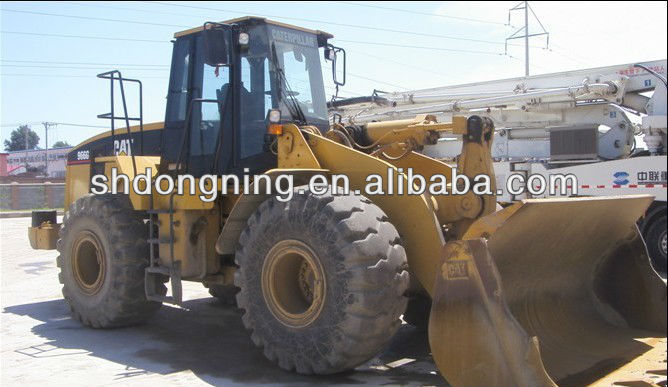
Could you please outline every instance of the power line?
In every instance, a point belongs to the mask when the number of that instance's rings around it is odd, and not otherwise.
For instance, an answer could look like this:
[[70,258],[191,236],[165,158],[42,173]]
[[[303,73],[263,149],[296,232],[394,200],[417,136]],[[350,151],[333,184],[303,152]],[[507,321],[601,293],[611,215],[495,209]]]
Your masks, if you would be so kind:
[[[110,63],[88,62],[70,62],[56,61],[34,60],[16,60],[0,59],[0,62],[21,63],[27,63],[67,65],[82,65],[105,66],[115,67],[132,66],[163,67],[167,69],[171,66],[167,65],[153,64],[121,63]],[[408,67],[433,74],[445,79],[449,79],[441,73],[428,68],[405,63],[388,58],[374,55],[361,51],[351,49],[347,49],[347,51],[360,55],[367,56],[372,58],[399,65],[403,67]],[[127,70],[142,70],[140,69],[131,68]],[[74,69],[84,68],[82,67],[71,67]],[[54,67],[49,67],[50,68],[56,68]]]
[[[338,41],[352,43],[411,48],[436,50],[440,51],[457,52],[471,53],[493,55],[501,55],[493,52],[469,50],[450,49],[439,47],[429,47],[401,45],[389,43],[353,41],[345,40]],[[79,69],[99,69],[101,68],[87,67],[53,66],[33,65],[1,65],[4,67],[21,67],[44,68]],[[402,86],[374,79],[349,72],[346,72],[351,76],[390,86],[397,87],[403,89],[409,89]],[[34,33],[25,33],[29,35],[52,36],[78,38],[82,38],[105,39],[105,37],[93,36],[70,35],[42,34]],[[55,77],[79,78],[84,76],[68,75],[49,75]],[[151,71],[152,70],[161,70],[165,71],[168,69],[141,69],[135,68],[131,70]],[[5,74],[2,76],[28,76],[31,74]],[[19,33],[11,31],[0,31],[3,33]],[[112,40],[125,40],[118,38],[106,38]],[[103,64],[110,66],[119,66],[119,64]],[[62,63],[83,63],[81,62],[59,62]],[[29,63],[29,61],[22,61],[22,63]],[[152,77],[142,77],[149,79]],[[58,64],[58,62],[53,63]]]
[[[340,1],[340,3],[371,8],[382,9],[413,14],[438,17],[448,19],[482,23],[495,25],[508,26],[508,24],[489,20],[463,17],[434,13],[423,12],[407,10],[402,9],[350,2],[344,1]],[[200,15],[186,14],[174,12],[160,11],[154,11],[141,9],[122,7],[117,7],[97,4],[95,3],[86,3],[65,1],[64,3],[79,6],[83,6],[100,8],[118,10],[124,10],[138,12],[179,16],[203,17]]]
[[[581,55],[575,55],[573,53],[567,54],[559,51],[562,47],[564,50],[568,49],[557,44],[552,43],[552,47],[547,51],[553,52],[570,60],[577,63],[588,66],[594,66],[592,63],[593,58],[587,58]],[[559,47],[559,50],[554,49]],[[580,58],[575,57],[577,56]]]
[[[97,67],[84,67],[62,66],[35,65],[15,64],[17,65],[11,64],[1,64],[0,67],[8,67],[31,68],[38,68],[61,69],[65,69],[96,70],[104,70],[107,68]],[[169,68],[132,68],[127,70],[140,71],[169,71]]]
[[[105,126],[100,126],[74,123],[56,122],[49,121],[50,124],[55,124],[69,126],[79,127],[100,128],[108,128]],[[9,127],[25,125],[33,125],[40,124],[43,122],[37,121],[33,122],[20,123],[10,124],[0,124],[0,127]]]
[[[357,28],[361,28],[406,34],[437,37],[442,38],[487,43],[502,44],[501,42],[497,42],[448,36],[444,35],[418,33],[411,31],[406,31],[356,25],[323,21],[301,18],[294,18],[270,15],[264,15],[266,16],[297,20]],[[499,53],[477,50],[455,49],[451,49],[439,47],[429,47],[405,45],[377,42],[367,42],[348,40],[339,40],[342,42],[411,48],[424,49],[453,52],[482,54],[491,55],[500,55]],[[62,17],[69,17],[81,19],[109,21],[112,22],[127,22],[137,24],[144,24],[162,26],[187,27],[183,26],[167,24],[139,22],[115,19],[97,18],[60,14],[55,14],[39,12],[12,10],[3,10],[3,11]],[[74,38],[102,39],[109,40],[136,41],[165,42],[163,41],[140,39],[128,39],[94,36],[72,35],[50,34],[25,33],[10,31],[3,31],[3,33],[12,33],[41,36],[50,36]],[[240,13],[242,12],[205,7],[190,6],[157,2],[157,4],[201,9],[215,10],[225,12]],[[406,89],[404,87],[376,80],[370,78],[349,73],[352,76],[392,86]],[[26,76],[23,74],[4,74],[15,76]],[[23,66],[26,67],[50,67],[48,66]],[[78,67],[74,69],[87,69],[82,67]],[[70,74],[68,77],[77,77]],[[67,67],[55,67],[66,69]],[[380,7],[382,8],[391,9],[388,7]],[[104,7],[107,8],[115,8],[113,7]]]
[[[400,88],[406,90],[408,90],[408,88],[398,85],[378,80],[370,78],[356,74],[346,71],[346,75],[349,76],[366,80],[382,84],[389,86]],[[324,66],[320,66],[325,70],[330,70],[330,68]]]
[[[452,49],[440,47],[417,46],[409,45],[404,45],[380,42],[369,42],[361,41],[336,39],[340,42],[385,46],[424,49],[452,52],[468,53],[494,55],[504,55],[499,52],[459,49]],[[0,33],[29,35],[44,36],[48,36],[70,38],[97,39],[109,40],[130,41],[164,43],[169,43],[168,41],[156,40],[131,39],[94,36],[72,35],[48,34],[24,32],[10,31],[0,31]]]
[[392,29],[380,27],[374,27],[366,25],[359,25],[335,22],[324,20],[320,20],[265,14],[260,14],[249,12],[238,11],[216,8],[180,4],[166,3],[157,1],[147,2],[144,3],[168,6],[207,10],[237,14],[254,14],[258,16],[289,20],[293,20],[314,23],[331,25],[343,27],[378,31],[385,32],[398,33],[402,34],[456,40],[479,43],[505,45],[504,42],[461,37],[437,34],[423,33],[413,31]]
[[589,66],[593,66],[589,63],[583,61],[569,55],[565,54],[553,49],[549,49],[548,52],[556,54],[566,59],[567,59],[573,63],[576,63],[582,65]]
[[30,11],[7,9],[1,9],[0,11],[5,12],[9,12],[29,14],[45,16],[71,18],[85,20],[103,21],[110,22],[114,22],[131,24],[150,25],[152,26],[169,27],[190,28],[190,26],[179,25],[158,23],[144,22],[127,20],[102,18],[97,17],[83,16],[60,14],[47,13],[43,12]]
[[117,10],[122,10],[136,12],[141,12],[153,14],[159,14],[177,16],[181,17],[185,16],[201,18],[202,16],[200,15],[186,14],[174,12],[162,11],[148,10],[133,8],[121,7],[117,7],[105,5],[101,5],[94,2],[90,3],[86,2],[71,2],[67,1],[61,3],[65,3],[78,6],[83,6],[99,8]]
[[[54,78],[81,78],[98,79],[94,76],[86,75],[81,75],[59,74],[49,74],[41,76],[40,80]],[[19,76],[35,77],[35,74],[29,74],[7,73],[0,73],[0,77],[11,76]],[[169,77],[160,77],[146,76],[141,79],[161,79],[165,80]]]
[[[338,40],[344,42],[385,46],[435,50],[439,51],[471,53],[493,55],[501,55],[498,53],[483,51],[452,49],[438,47],[432,47],[414,46],[375,42],[367,42],[347,40]],[[134,39],[113,38],[109,37],[73,35],[47,34],[8,31],[0,31],[0,33],[21,34],[43,36],[51,36],[71,38],[95,39],[114,40],[125,41],[129,40],[134,41]],[[109,64],[86,62],[68,62],[18,61],[4,60],[2,61],[21,63],[34,63],[73,64],[115,66],[125,66],[122,64]],[[409,89],[405,87],[347,72],[351,76],[403,89]],[[95,68],[73,67],[65,67],[63,66],[57,67],[33,65],[25,67],[76,69],[93,69]],[[69,75],[55,75],[51,74],[50,77],[71,78],[88,78],[87,76]],[[10,74],[4,73],[3,76],[34,76],[31,74]],[[151,42],[166,43],[168,42],[155,40],[151,41],[147,40],[141,40],[142,42],[146,41]],[[390,61],[394,60],[379,57],[368,54],[364,54],[370,56]],[[164,79],[160,77],[141,77],[147,79]],[[144,65],[147,66],[162,66],[169,67],[168,65]],[[160,69],[140,69],[143,70],[162,70]],[[14,65],[2,65],[5,66],[11,66],[20,67]],[[430,70],[422,69],[425,72]],[[134,68],[133,70],[141,70]],[[399,62],[394,62],[400,64]]]
[[[117,67],[120,66],[130,66],[137,65],[142,66],[139,64],[125,64],[103,63],[86,62],[86,63],[78,62],[58,62],[36,61],[17,61],[1,59],[0,61],[28,63],[43,63],[47,64],[51,63],[58,64],[68,64],[70,63],[75,64],[98,65]],[[38,68],[65,69],[85,69],[103,70],[106,68],[92,67],[81,67],[59,66],[35,65],[22,65],[0,64],[0,67],[15,67]],[[167,68],[129,68],[125,70],[132,71],[169,71],[169,65],[147,65],[150,66],[164,66]],[[348,72],[348,75],[361,78],[368,79],[368,78],[354,74]],[[351,91],[349,93],[363,95]],[[401,87],[397,85],[391,85],[391,86]],[[324,70],[329,68],[323,67]],[[379,81],[373,80],[379,82]]]
[[[58,67],[42,65],[10,65],[2,64],[0,67],[10,67],[33,68],[39,68],[62,69],[69,69],[96,70],[105,70],[105,68],[93,67],[78,67],[58,66]],[[390,86],[406,89],[406,88],[398,85],[385,82],[377,80],[356,74],[347,71],[347,75],[354,77],[372,81]],[[128,70],[137,71],[169,71],[169,68],[158,68],[160,69],[152,68],[147,68],[145,69],[139,68],[126,69]],[[323,67],[324,70],[329,68]],[[10,75],[8,74],[1,74],[4,75]]]
[[[157,4],[171,6],[187,7],[196,9],[213,10],[241,15],[250,14],[255,14],[259,16],[278,18],[282,18],[288,20],[294,20],[333,25],[378,30],[376,27],[363,26],[348,24],[338,23],[322,20],[316,20],[274,15],[265,15],[254,13],[206,7],[191,6],[159,2],[143,1],[148,4]],[[481,19],[451,16],[439,14],[405,10],[395,8],[378,6],[366,4],[360,4],[348,2],[341,2],[348,4],[374,8],[432,16],[469,21],[509,26],[513,25]],[[110,9],[124,10],[136,12],[144,12],[171,15],[195,17],[205,17],[199,15],[160,11],[153,11],[141,9],[122,7],[113,7],[94,4],[74,2],[68,2],[66,3],[82,6],[94,7]],[[490,44],[504,44],[504,42],[472,39],[434,34],[419,33],[414,31],[410,31],[386,29],[379,29],[383,31],[434,37],[471,41]],[[512,46],[521,46],[516,44],[508,44]],[[534,48],[541,48],[537,46]]]
[[366,56],[377,59],[392,63],[405,67],[407,67],[426,72],[433,74],[445,79],[449,79],[450,78],[444,77],[442,73],[429,69],[425,67],[417,66],[397,61],[393,59],[383,57],[374,55],[361,51],[349,49],[347,47],[346,51],[354,53],[360,55]]
[[155,43],[170,43],[169,41],[165,40],[134,39],[130,38],[118,38],[95,36],[76,35],[54,34],[36,33],[30,32],[8,31],[0,31],[0,33],[5,34],[31,35],[34,36],[57,37],[68,38],[73,38],[90,39],[101,40],[124,41],[144,42]]
[[465,53],[482,54],[498,56],[503,56],[504,54],[499,52],[483,51],[476,50],[456,49],[438,47],[428,46],[423,46],[407,45],[390,43],[372,42],[352,40],[336,39],[340,42],[373,45],[408,48],[434,50],[439,51],[456,52]]
[[510,26],[509,24],[487,20],[472,18],[463,17],[434,13],[416,11],[396,8],[383,6],[373,5],[364,3],[360,3],[344,1],[339,1],[339,3],[370,8],[389,10],[393,11],[427,16],[431,16],[463,21],[483,23],[497,25],[506,26]]
[[[503,42],[443,35],[439,34],[423,33],[412,31],[391,29],[379,27],[363,26],[352,24],[302,18],[288,17],[276,15],[267,15],[257,14],[260,16],[302,21],[314,23],[327,24],[345,27],[403,34],[438,38],[488,44],[507,44]],[[191,26],[170,24],[145,22],[125,20],[72,15],[7,9],[1,9],[0,11],[30,14],[55,17],[73,18],[83,20],[90,20],[112,22],[147,25],[166,27],[170,27],[189,28]],[[223,9],[157,2],[147,2],[150,4],[158,4],[168,6],[192,8],[197,9],[212,10],[237,14],[245,14],[248,12],[243,12]],[[150,41],[161,42],[156,40],[138,39],[131,39],[91,37],[86,38],[93,39],[136,41],[141,41],[148,42]],[[41,36],[75,37],[75,35],[42,34]],[[10,33],[30,35],[41,35],[37,33],[10,32],[9,31],[4,33]],[[84,38],[80,34],[78,37]]]
[[26,125],[32,125],[38,123],[36,122],[26,122],[28,123],[23,123],[5,124],[0,124],[0,127],[10,127]]
[[410,89],[403,86],[402,86],[374,79],[359,75],[348,72],[347,73],[346,71],[347,75],[358,78],[382,84],[389,86],[395,87],[406,90]]
[[[105,70],[105,68],[95,67],[83,67],[61,66],[35,65],[15,64],[1,64],[0,67],[8,67],[31,68],[65,69],[84,70]],[[349,72],[346,73],[353,77],[359,78],[399,88],[407,89],[407,88],[397,85],[373,79]],[[129,71],[169,71],[169,68],[130,68]],[[117,66],[123,66],[120,64],[100,64],[98,65]],[[30,61],[19,61],[22,62],[35,63]],[[1,74],[4,75],[19,75],[17,74]],[[328,68],[324,67],[322,68],[328,71]],[[50,63],[48,62],[37,62],[40,63]],[[98,63],[89,63],[95,65]]]
[[159,64],[140,64],[118,63],[109,63],[87,62],[69,62],[55,61],[33,60],[16,60],[0,59],[0,62],[25,63],[31,63],[54,64],[60,64],[83,65],[92,65],[115,66],[136,66],[159,67],[169,67],[169,65]]
[[[82,75],[60,74],[49,74],[47,78],[87,78],[93,80],[98,80],[94,75]],[[0,78],[6,76],[31,77],[35,77],[35,74],[26,74],[4,73],[0,73]],[[341,93],[361,96],[362,95],[367,95],[361,93],[350,90],[340,90]],[[146,76],[142,76],[141,79],[154,79],[167,80],[169,77]],[[335,89],[326,87],[324,88],[329,91],[333,91]],[[4,126],[15,126],[8,123],[8,125],[1,125]],[[42,122],[36,122],[33,124],[38,124]],[[62,124],[71,125],[66,123],[60,123]],[[22,123],[17,125],[23,125]]]
[[[323,20],[315,20],[311,19],[290,17],[275,15],[265,15],[257,14],[261,16],[287,19],[340,26],[390,32],[423,36],[443,38],[490,44],[505,44],[502,42],[476,39],[436,34],[422,33],[412,31],[391,29],[379,27],[362,26],[351,24],[340,23]],[[190,28],[192,26],[134,21],[118,19],[113,19],[71,15],[7,9],[1,11],[33,14],[47,16],[73,18],[88,20],[92,20],[138,24],[168,27]],[[341,2],[347,4],[418,14],[430,16],[435,16],[466,21],[478,22],[502,25],[507,25],[503,23],[471,18],[459,17],[414,11],[404,10],[395,8],[353,3],[349,2]],[[150,11],[131,8],[119,7],[112,7],[95,4],[91,4],[71,2],[67,3],[83,6],[87,6],[110,9],[127,10],[135,12],[149,12],[173,15],[184,16],[183,14],[160,11]],[[224,9],[158,2],[144,2],[151,4],[158,4],[162,5],[184,7],[196,9],[211,10],[239,14],[251,14],[252,12],[237,11]],[[200,17],[202,16],[188,15],[194,17]]]
[[89,125],[85,124],[68,123],[60,122],[52,122],[55,124],[68,126],[79,127],[98,128],[108,128],[108,126]]
[[[357,25],[302,18],[287,17],[275,15],[262,15],[264,16],[310,22],[315,23],[329,24],[351,28],[356,28],[379,31],[405,34],[463,41],[490,44],[508,44],[503,42],[450,36],[438,34],[423,33],[412,31],[390,29],[381,27],[361,26]],[[60,17],[73,18],[79,19],[138,24],[158,26],[165,26],[174,27],[187,28],[190,26],[158,23],[154,23],[113,19],[61,14],[57,14],[29,11],[2,9],[1,11]],[[234,11],[207,7],[201,7],[189,5],[174,4],[159,2],[150,2],[150,4],[157,4],[169,6],[182,7],[211,10],[241,14],[245,12]],[[114,38],[113,40],[140,41],[152,41],[144,39],[124,39]],[[64,35],[50,34],[45,36],[74,37],[76,35]],[[460,50],[457,52],[475,52],[475,50]],[[28,35],[39,35],[36,33],[21,33]],[[87,37],[95,39],[104,39],[101,37]],[[8,33],[20,33],[18,32],[5,32]],[[81,34],[77,36],[84,38]],[[111,38],[106,38],[106,40],[112,40]],[[452,48],[450,51],[456,51]]]
[[[439,38],[489,44],[505,44],[502,42],[485,40],[436,34],[415,32],[415,31],[400,30],[378,27],[362,26],[351,24],[301,18],[287,17],[275,15],[261,15],[263,16],[316,23],[327,24],[352,28],[364,29],[378,31]],[[9,12],[29,14],[45,16],[71,18],[82,20],[88,20],[112,22],[147,25],[165,27],[170,27],[189,28],[192,26],[159,23],[143,22],[118,19],[100,18],[96,17],[59,14],[41,12],[5,9],[1,9],[2,12]],[[158,4],[162,5],[211,10],[240,14],[245,14],[248,12],[243,12],[205,7],[201,7],[189,5],[174,4],[159,2],[149,2],[152,4]]]

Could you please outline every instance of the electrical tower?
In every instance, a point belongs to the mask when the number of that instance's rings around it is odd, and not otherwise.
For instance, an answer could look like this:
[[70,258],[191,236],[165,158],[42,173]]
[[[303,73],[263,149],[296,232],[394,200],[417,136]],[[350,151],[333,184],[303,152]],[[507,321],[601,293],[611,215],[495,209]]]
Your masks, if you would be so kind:
[[[529,77],[529,53],[530,49],[529,42],[529,38],[532,37],[546,35],[546,49],[549,45],[549,34],[527,1],[522,1],[508,11],[508,24],[510,25],[512,11],[523,10],[524,12],[524,26],[515,31],[512,35],[505,39],[505,52],[507,55],[508,47],[508,41],[515,39],[524,39],[525,47],[525,76]],[[529,28],[529,11],[540,27],[541,31],[536,33],[530,33]],[[518,34],[523,33],[523,36]]]

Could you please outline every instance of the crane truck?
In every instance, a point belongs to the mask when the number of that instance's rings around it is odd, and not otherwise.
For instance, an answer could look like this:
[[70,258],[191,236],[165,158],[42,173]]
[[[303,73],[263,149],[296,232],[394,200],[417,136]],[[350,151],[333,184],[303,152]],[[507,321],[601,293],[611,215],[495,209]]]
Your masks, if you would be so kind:
[[[505,204],[528,198],[567,196],[604,196],[642,193],[654,195],[654,201],[638,224],[655,267],[666,272],[666,195],[668,191],[666,183],[666,59],[659,60],[450,86],[395,92],[375,92],[369,97],[336,100],[330,103],[330,115],[349,124],[363,124],[368,122],[410,118],[418,114],[433,114],[441,120],[450,120],[453,114],[476,114],[493,119],[496,131],[492,152],[499,191],[496,199]],[[447,133],[434,145],[424,146],[423,153],[439,159],[452,160],[460,153],[461,137]],[[548,175],[575,176],[577,181],[571,181],[558,190],[539,189],[549,181]],[[508,179],[519,174],[523,177],[512,192],[506,189]],[[537,186],[526,184],[530,175],[545,177],[534,181]]]

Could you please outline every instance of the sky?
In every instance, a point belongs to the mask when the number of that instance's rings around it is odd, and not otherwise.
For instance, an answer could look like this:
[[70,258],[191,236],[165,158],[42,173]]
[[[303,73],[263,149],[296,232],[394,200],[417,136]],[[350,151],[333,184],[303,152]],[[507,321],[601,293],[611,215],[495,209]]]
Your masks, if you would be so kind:
[[[19,124],[28,123],[40,136],[40,147],[45,147],[43,121],[61,123],[49,129],[49,145],[60,139],[74,145],[108,128],[109,122],[95,117],[109,111],[109,83],[94,77],[98,73],[113,69],[120,69],[124,76],[142,79],[144,86],[144,117],[146,122],[163,121],[173,33],[201,25],[206,21],[219,21],[246,15],[260,16],[304,27],[326,31],[336,36],[331,43],[346,49],[348,78],[340,96],[369,95],[373,90],[398,91],[524,76],[524,49],[522,40],[514,40],[505,52],[504,41],[524,23],[522,11],[513,11],[508,25],[509,9],[517,5],[517,1],[479,2],[173,2],[8,2],[0,3],[0,144],[4,142]],[[530,2],[531,7],[549,34],[549,45],[544,37],[533,37],[530,43],[530,71],[531,75],[667,58],[667,2],[579,2]],[[128,105],[136,106],[135,90],[128,89]],[[531,17],[529,29],[531,33],[542,31],[537,22]],[[325,74],[325,84],[330,94],[332,88],[331,79]]]

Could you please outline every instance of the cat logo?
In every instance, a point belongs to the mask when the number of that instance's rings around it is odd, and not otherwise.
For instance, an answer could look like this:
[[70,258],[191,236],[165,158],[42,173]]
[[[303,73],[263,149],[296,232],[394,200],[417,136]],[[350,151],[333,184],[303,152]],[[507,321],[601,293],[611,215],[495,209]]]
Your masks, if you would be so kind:
[[453,260],[451,261],[447,261],[443,267],[443,273],[448,280],[469,279],[468,265],[466,260]]
[[123,139],[121,140],[114,140],[114,154],[116,155],[127,156],[131,156],[132,154],[131,148],[131,144],[134,140],[127,139]]

